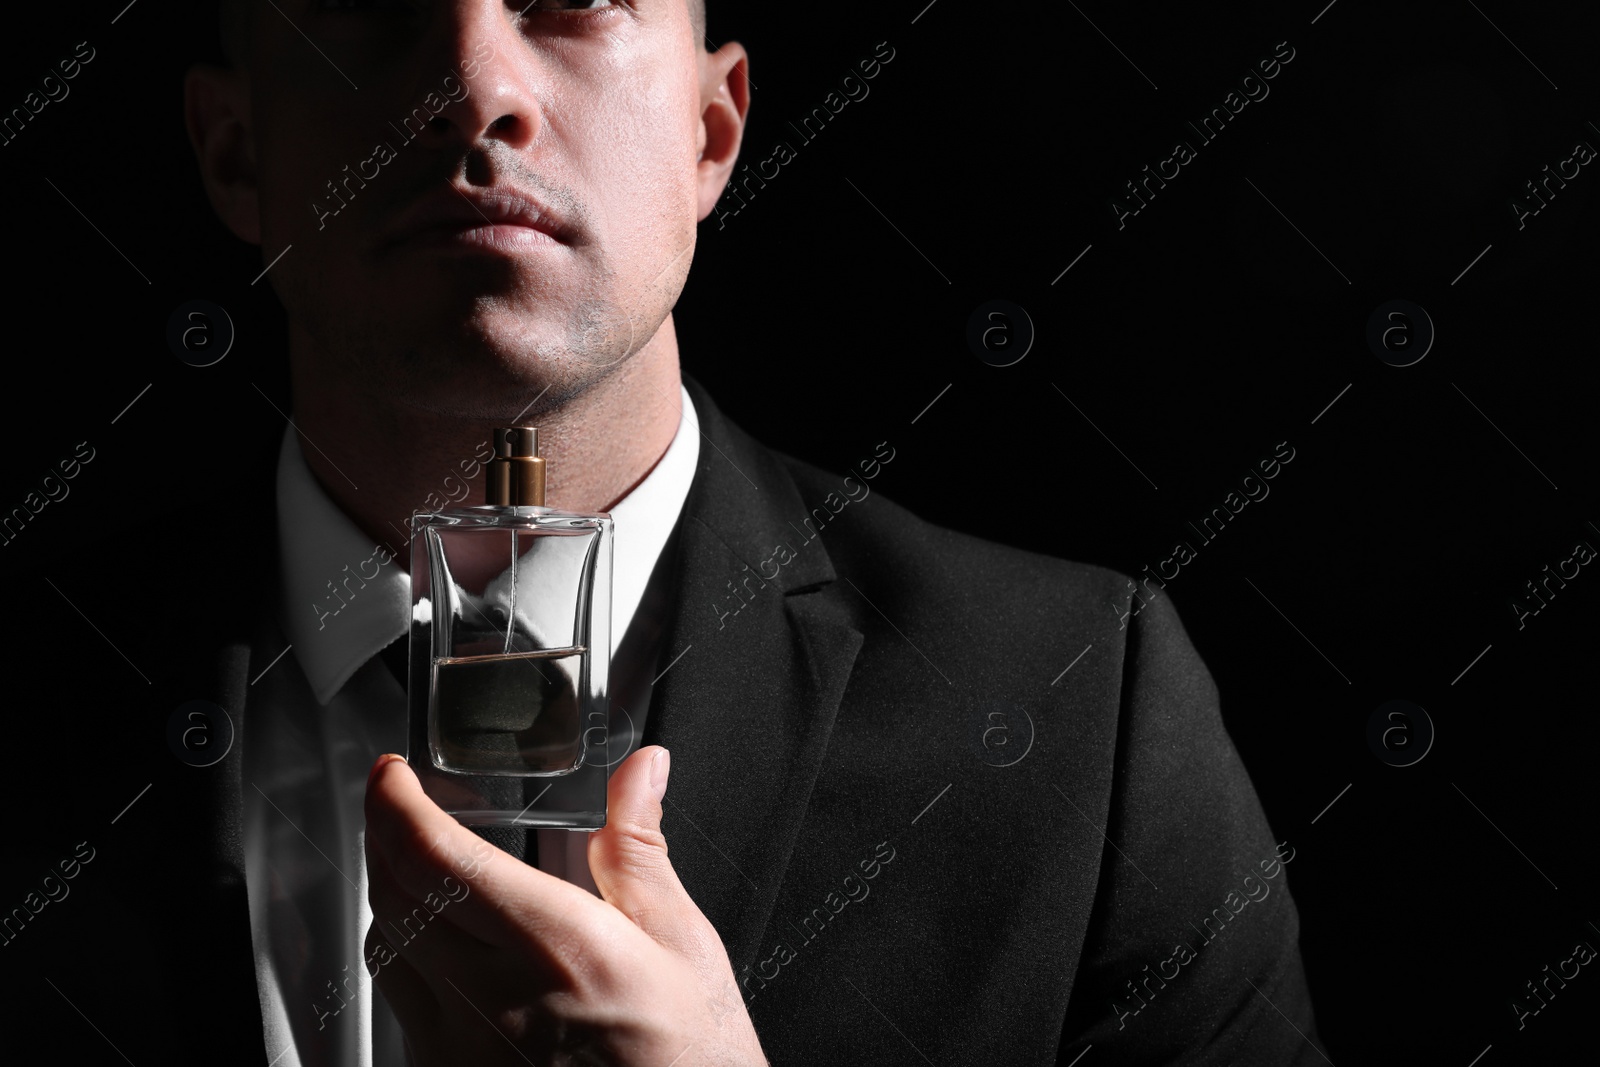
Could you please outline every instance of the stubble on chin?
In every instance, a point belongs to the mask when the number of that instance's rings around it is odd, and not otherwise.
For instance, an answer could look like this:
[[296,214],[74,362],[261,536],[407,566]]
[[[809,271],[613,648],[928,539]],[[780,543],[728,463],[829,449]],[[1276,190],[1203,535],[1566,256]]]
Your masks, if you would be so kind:
[[568,404],[608,378],[648,339],[618,304],[595,294],[576,302],[555,331],[492,321],[459,322],[431,334],[418,326],[381,322],[363,327],[350,317],[333,327],[331,341],[318,340],[317,376],[342,379],[336,387],[354,401],[359,397],[441,416],[472,419],[533,419]]

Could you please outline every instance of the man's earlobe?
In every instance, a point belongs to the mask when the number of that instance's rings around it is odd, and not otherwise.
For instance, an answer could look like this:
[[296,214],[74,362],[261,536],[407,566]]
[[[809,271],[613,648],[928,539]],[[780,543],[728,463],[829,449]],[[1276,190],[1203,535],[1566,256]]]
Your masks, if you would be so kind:
[[200,63],[189,70],[184,82],[184,120],[209,200],[220,220],[240,239],[252,244],[260,244],[259,200],[253,142],[248,122],[248,92],[241,75],[231,69]]

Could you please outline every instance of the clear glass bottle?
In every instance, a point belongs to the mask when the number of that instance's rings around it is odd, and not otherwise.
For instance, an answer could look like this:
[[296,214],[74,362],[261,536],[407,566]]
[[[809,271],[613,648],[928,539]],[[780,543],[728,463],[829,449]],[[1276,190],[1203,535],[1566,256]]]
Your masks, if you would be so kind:
[[494,430],[494,456],[486,466],[486,505],[453,507],[413,516],[411,544],[412,618],[410,636],[408,760],[430,798],[465,825],[599,829],[605,825],[613,528],[610,515],[569,513],[543,507],[546,463],[538,454],[537,428],[509,427]]

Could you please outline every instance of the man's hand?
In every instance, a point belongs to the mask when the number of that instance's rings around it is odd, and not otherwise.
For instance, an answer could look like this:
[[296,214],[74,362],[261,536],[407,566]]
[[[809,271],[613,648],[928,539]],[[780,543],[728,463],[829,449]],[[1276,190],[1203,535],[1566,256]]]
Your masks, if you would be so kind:
[[386,753],[373,765],[366,792],[366,859],[374,921],[365,939],[367,966],[403,1028],[416,1065],[627,1065],[667,1067],[689,1052],[686,1063],[765,1067],[766,1063],[718,933],[689,897],[671,865],[659,825],[670,760],[665,749],[653,745],[634,754],[613,771],[608,786],[608,823],[587,843],[590,871],[604,899],[528,865],[485,842],[435,805],[403,758]]

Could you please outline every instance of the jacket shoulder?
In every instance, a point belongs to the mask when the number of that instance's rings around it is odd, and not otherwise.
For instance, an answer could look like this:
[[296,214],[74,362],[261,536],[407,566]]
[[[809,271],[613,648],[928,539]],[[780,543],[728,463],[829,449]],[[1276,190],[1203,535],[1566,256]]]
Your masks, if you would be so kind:
[[[1062,629],[1087,627],[1110,635],[1124,630],[1134,582],[1129,575],[1106,566],[1047,555],[954,529],[922,517],[891,499],[874,483],[893,467],[894,450],[881,451],[843,476],[780,452],[775,454],[794,480],[808,511],[790,524],[797,537],[820,539],[838,572],[872,594],[874,601],[891,617],[890,605],[914,615],[929,610],[968,620],[975,628],[1040,638],[1059,637]],[[1168,625],[1177,625],[1171,609],[1161,613]]]

